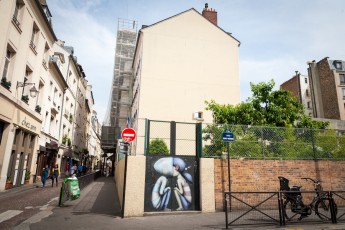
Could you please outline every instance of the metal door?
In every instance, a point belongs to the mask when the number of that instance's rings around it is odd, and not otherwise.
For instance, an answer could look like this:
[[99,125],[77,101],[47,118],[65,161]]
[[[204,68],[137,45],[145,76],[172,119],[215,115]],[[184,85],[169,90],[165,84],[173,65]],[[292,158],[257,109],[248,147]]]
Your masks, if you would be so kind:
[[145,202],[144,211],[147,212],[182,211],[191,210],[199,210],[199,194],[198,159],[196,156],[147,156],[146,161],[146,171],[145,194]]

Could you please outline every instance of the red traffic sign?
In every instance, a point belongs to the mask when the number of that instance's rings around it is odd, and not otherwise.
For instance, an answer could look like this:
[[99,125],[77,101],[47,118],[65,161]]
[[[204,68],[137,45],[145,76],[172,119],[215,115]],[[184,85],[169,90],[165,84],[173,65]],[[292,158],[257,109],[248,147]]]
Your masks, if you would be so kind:
[[121,135],[122,139],[126,142],[132,142],[136,137],[136,133],[134,129],[130,128],[126,128],[122,131]]

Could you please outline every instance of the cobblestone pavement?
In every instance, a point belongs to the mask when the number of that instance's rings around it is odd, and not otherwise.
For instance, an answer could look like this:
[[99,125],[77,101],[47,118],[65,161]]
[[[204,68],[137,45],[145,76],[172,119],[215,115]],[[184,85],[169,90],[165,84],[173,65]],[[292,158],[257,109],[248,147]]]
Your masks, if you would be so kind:
[[41,211],[46,209],[51,204],[56,203],[57,205],[60,191],[60,187],[51,187],[51,183],[48,179],[46,187],[42,187],[38,184],[33,184],[25,185],[22,187],[14,188],[0,193],[0,230],[13,229],[17,225],[34,215]]

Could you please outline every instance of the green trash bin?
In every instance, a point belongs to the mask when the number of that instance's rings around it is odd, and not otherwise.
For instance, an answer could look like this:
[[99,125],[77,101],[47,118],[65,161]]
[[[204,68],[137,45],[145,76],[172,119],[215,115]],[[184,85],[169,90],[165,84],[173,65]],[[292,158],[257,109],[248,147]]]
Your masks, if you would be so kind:
[[69,199],[74,200],[79,198],[80,196],[80,191],[78,179],[74,176],[75,177],[71,177],[67,178],[68,188],[69,195]]

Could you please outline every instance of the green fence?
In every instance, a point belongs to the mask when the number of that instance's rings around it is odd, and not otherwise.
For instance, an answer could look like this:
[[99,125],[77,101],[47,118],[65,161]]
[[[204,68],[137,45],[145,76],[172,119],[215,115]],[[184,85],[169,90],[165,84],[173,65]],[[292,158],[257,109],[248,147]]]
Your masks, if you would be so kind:
[[[331,129],[323,130],[318,130],[298,128],[265,127],[236,125],[197,123],[189,123],[165,121],[149,120],[144,127],[144,120],[141,119],[142,134],[137,136],[141,143],[147,142],[141,146],[143,146],[137,153],[143,154],[146,148],[146,154],[150,155],[150,143],[156,139],[160,139],[164,141],[170,151],[168,154],[173,152],[177,155],[195,155],[203,157],[208,157],[219,158],[226,157],[229,150],[231,158],[248,159],[326,159],[345,160],[345,138],[340,131]],[[235,135],[235,141],[228,144],[222,141],[222,135],[225,130],[229,130]]]
[[230,156],[233,158],[268,159],[345,159],[345,136],[336,130],[318,130],[295,128],[261,127],[253,126],[230,125],[203,124],[202,134],[203,136],[203,148],[202,153],[203,157],[220,157],[228,154],[227,143],[222,142],[222,133],[227,129],[234,133],[235,137],[235,141],[229,144]]

